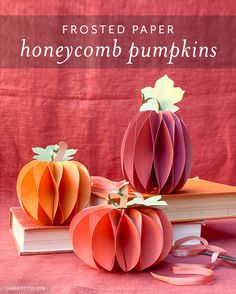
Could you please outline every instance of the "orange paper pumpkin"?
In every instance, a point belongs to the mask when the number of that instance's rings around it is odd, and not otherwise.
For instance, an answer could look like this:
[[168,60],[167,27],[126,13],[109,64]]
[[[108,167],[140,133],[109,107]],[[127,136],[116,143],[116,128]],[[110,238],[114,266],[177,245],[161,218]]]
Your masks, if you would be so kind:
[[122,209],[117,209],[110,205],[101,205],[84,209],[75,216],[70,225],[70,232],[74,251],[82,261],[91,267],[96,269],[100,268],[109,271],[120,269],[126,272],[132,270],[144,270],[157,264],[167,256],[172,246],[172,227],[168,219],[163,212],[159,209],[151,207],[134,207]]
[[22,168],[17,179],[17,193],[20,204],[25,213],[41,224],[62,224],[69,223],[73,216],[79,211],[87,206],[89,202],[91,193],[90,178],[88,171],[81,163],[74,161],[69,161],[76,150],[66,150],[65,143],[57,145],[47,146],[46,149],[38,148],[34,148],[32,149],[40,155],[35,156],[36,160],[31,161]]

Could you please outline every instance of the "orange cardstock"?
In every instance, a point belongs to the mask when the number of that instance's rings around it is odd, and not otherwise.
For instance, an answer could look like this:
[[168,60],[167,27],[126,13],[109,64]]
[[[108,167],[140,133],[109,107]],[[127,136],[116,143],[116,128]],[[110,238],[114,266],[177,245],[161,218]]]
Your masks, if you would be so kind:
[[88,265],[96,269],[102,268],[108,271],[114,271],[120,269],[126,272],[132,270],[136,270],[140,271],[153,266],[157,264],[165,258],[171,249],[172,245],[172,227],[169,221],[163,212],[159,209],[151,207],[122,208],[117,209],[109,205],[100,205],[87,208],[78,213],[71,222],[70,231],[74,251],[81,260]]
[[25,213],[41,224],[67,224],[76,213],[88,205],[90,198],[91,190],[90,177],[86,168],[81,163],[74,161],[52,162],[33,160],[24,166],[19,173],[17,181],[17,193],[20,204]]

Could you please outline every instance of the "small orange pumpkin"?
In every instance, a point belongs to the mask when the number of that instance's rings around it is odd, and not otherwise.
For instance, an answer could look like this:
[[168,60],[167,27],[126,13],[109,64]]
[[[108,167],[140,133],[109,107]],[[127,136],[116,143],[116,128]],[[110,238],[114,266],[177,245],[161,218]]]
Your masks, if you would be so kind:
[[[101,205],[86,208],[78,213],[71,222],[70,231],[74,251],[79,258],[85,263],[91,267],[96,269],[101,268],[110,271],[121,269],[126,272],[132,270],[136,270],[140,271],[156,265],[166,257],[171,249],[173,240],[172,227],[170,222],[164,213],[158,208],[136,205],[124,208],[116,208],[111,205]],[[145,200],[138,199],[144,203],[150,201],[150,198]],[[134,199],[129,202],[133,203]]]
[[17,179],[17,193],[20,204],[25,213],[36,221],[42,224],[62,224],[69,223],[73,216],[79,211],[87,206],[89,202],[91,193],[90,176],[85,166],[78,162],[74,161],[69,161],[77,150],[71,149],[67,150],[67,145],[62,142],[57,145],[46,146],[46,149],[40,148],[33,148],[34,152],[39,153],[33,158],[37,159],[30,162],[23,167],[20,172]]

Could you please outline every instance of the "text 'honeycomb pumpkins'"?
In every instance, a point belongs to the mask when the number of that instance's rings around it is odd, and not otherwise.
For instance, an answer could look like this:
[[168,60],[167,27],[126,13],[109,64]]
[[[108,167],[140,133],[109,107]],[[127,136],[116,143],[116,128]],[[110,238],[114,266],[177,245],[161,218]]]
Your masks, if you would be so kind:
[[131,121],[124,135],[121,148],[121,162],[123,174],[126,180],[129,181],[131,187],[140,192],[145,192],[166,193],[176,192],[181,189],[187,180],[190,174],[192,162],[192,155],[191,142],[185,125],[183,121],[178,115],[174,113],[179,108],[173,104],[178,102],[182,99],[184,92],[182,89],[174,87],[174,82],[166,75],[156,81],[155,88],[147,87],[141,90],[143,101],[140,111]]
[[[115,271],[120,269],[126,271],[136,270],[140,271],[156,265],[164,259],[170,251],[172,246],[173,236],[172,227],[170,222],[164,213],[160,209],[152,207],[147,207],[140,205],[141,199],[134,199],[130,201],[130,205],[136,200],[138,200],[139,205],[133,207],[119,208],[108,205],[101,205],[86,208],[78,213],[71,222],[70,231],[74,252],[84,263],[95,269],[104,269],[108,271]],[[151,197],[143,201],[143,203],[153,201],[155,197]],[[159,200],[161,196],[157,196]],[[158,203],[153,204],[158,206]]]
[[36,160],[31,161],[22,168],[17,179],[17,193],[20,204],[25,213],[36,221],[42,224],[69,224],[73,216],[79,211],[87,206],[89,202],[91,192],[90,177],[86,168],[80,163],[76,161],[69,161],[77,150],[71,149],[66,150],[67,145],[62,141],[59,145],[51,145],[46,147],[46,149],[40,148],[33,148],[33,151],[39,154],[34,157]]

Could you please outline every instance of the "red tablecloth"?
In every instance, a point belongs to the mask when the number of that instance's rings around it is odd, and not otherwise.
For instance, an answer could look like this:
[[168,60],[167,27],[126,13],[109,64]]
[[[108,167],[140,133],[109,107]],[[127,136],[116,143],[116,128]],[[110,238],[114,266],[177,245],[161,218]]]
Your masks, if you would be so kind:
[[[8,292],[25,293],[83,293],[138,293],[143,294],[150,293],[156,293],[160,294],[165,293],[208,293],[235,293],[236,277],[235,273],[236,269],[236,265],[227,265],[218,267],[215,271],[216,281],[213,285],[203,286],[175,286],[164,283],[154,279],[150,274],[148,270],[143,272],[120,273],[111,273],[90,268],[81,262],[74,253],[42,255],[34,256],[18,256],[15,247],[8,230],[8,208],[7,204],[1,217],[0,262],[0,293]],[[225,248],[229,254],[236,256],[236,219],[229,220],[209,221],[203,229],[203,235],[211,243]],[[170,256],[151,271],[163,274],[171,274],[170,269],[170,263],[177,262],[204,262],[209,261],[209,257],[185,258],[174,258]]]

